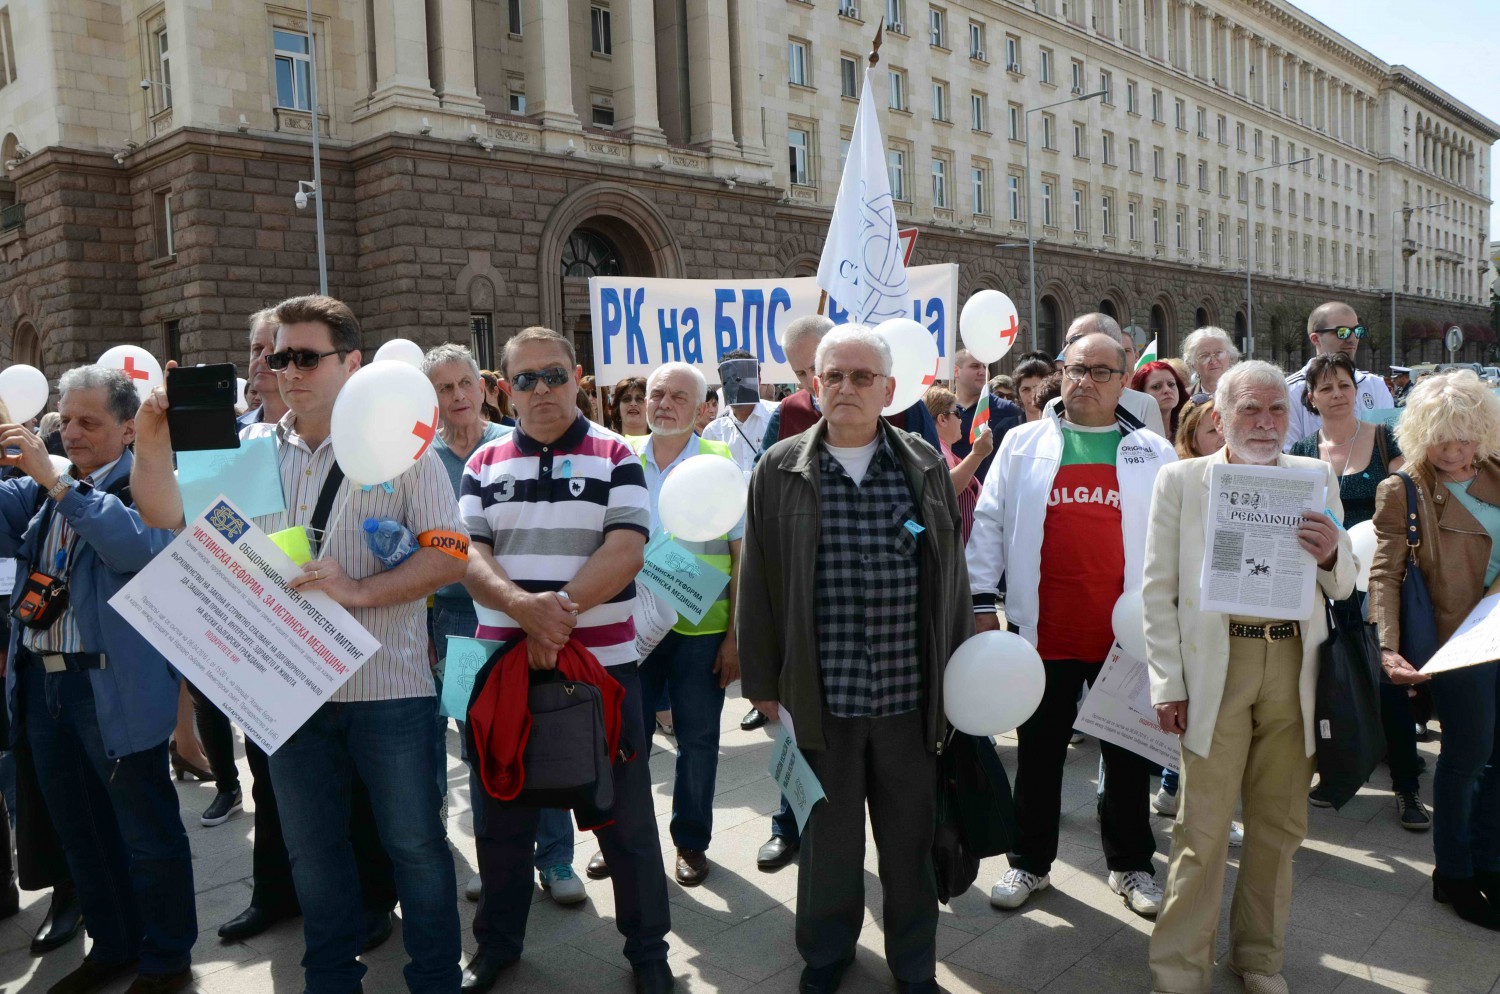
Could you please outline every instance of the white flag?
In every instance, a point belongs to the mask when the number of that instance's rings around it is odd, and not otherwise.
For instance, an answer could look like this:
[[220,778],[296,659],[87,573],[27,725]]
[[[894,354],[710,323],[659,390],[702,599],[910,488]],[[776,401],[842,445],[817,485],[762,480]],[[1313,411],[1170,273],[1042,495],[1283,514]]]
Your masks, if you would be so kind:
[[871,70],[867,68],[848,155],[816,279],[817,285],[848,312],[851,321],[872,325],[895,317],[910,317],[908,285],[885,157],[885,149],[874,106]]

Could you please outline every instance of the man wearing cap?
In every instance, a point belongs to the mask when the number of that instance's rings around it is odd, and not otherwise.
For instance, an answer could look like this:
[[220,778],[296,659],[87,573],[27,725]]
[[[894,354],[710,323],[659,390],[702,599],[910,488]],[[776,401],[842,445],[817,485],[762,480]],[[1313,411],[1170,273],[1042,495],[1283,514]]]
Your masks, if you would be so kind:
[[1391,375],[1393,407],[1405,407],[1406,398],[1412,386],[1410,367],[1390,366]]

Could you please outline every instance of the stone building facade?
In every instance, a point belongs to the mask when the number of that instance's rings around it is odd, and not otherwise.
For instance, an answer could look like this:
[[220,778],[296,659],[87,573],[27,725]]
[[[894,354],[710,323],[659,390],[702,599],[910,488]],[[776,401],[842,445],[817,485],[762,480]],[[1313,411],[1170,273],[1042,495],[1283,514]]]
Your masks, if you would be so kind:
[[[1245,334],[1245,251],[1253,251],[1256,353],[1291,364],[1302,353],[1306,312],[1329,297],[1351,299],[1372,331],[1367,362],[1389,362],[1391,250],[1397,248],[1398,356],[1435,358],[1442,326],[1471,328],[1466,354],[1488,354],[1488,169],[1498,127],[1407,69],[1382,62],[1279,0],[951,0],[315,0],[311,41],[301,9],[262,2],[14,0],[0,9],[0,362],[32,361],[53,376],[121,341],[189,361],[243,360],[247,314],[318,284],[314,211],[293,204],[299,182],[311,180],[312,78],[317,78],[329,290],[357,308],[372,346],[387,338],[471,341],[486,362],[508,334],[537,322],[569,331],[589,356],[587,277],[596,273],[696,278],[809,275],[815,270],[872,33],[886,22],[881,64],[873,71],[903,223],[921,228],[914,263],[960,261],[960,297],[988,287],[1011,293],[1046,348],[1077,313],[1103,308],[1174,349],[1191,328],[1212,322]],[[1037,320],[1027,314],[1026,205],[1037,239]],[[1023,173],[1029,123],[1033,173]]]

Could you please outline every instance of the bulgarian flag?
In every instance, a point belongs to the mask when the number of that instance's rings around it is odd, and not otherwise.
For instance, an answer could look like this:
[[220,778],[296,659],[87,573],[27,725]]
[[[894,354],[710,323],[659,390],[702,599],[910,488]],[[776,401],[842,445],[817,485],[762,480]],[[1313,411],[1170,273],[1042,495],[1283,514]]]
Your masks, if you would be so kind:
[[1138,370],[1149,362],[1157,361],[1158,357],[1158,339],[1154,337],[1143,350],[1140,354],[1135,369]]
[[990,396],[988,390],[985,389],[977,403],[969,435],[969,444],[974,444],[982,433],[988,429],[990,414]]

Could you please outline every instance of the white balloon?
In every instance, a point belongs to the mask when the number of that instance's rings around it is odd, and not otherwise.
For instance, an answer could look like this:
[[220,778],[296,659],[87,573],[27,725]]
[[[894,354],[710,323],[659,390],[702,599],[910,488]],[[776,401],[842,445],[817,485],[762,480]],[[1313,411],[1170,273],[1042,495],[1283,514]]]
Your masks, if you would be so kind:
[[68,473],[71,467],[70,461],[64,456],[49,454],[49,460],[55,472],[59,474]]
[[119,345],[109,349],[98,358],[98,365],[121,370],[131,381],[143,402],[154,388],[163,382],[163,369],[157,359],[145,349],[134,345]]
[[1148,654],[1144,629],[1144,609],[1142,591],[1139,587],[1124,591],[1112,610],[1112,628],[1118,642],[1126,654],[1141,662],[1147,661]]
[[978,633],[957,648],[944,671],[944,707],[949,723],[966,734],[989,736],[1011,732],[1030,717],[1041,702],[1045,685],[1044,665],[1036,649],[1019,634],[1000,631]]
[[965,348],[976,358],[986,364],[998,361],[1012,348],[1018,336],[1019,324],[1017,308],[1007,295],[998,291],[985,289],[971,296],[961,310],[959,329]]
[[926,327],[909,318],[896,318],[884,322],[874,328],[875,333],[885,339],[891,350],[893,358],[893,375],[896,385],[892,401],[881,413],[888,416],[901,412],[922,400],[927,389],[935,382],[939,359],[937,343]]
[[4,405],[11,423],[22,424],[37,416],[45,409],[49,397],[50,387],[44,374],[34,367],[27,365],[12,365],[0,373],[0,400]]
[[396,360],[404,362],[420,370],[425,354],[419,345],[407,339],[397,338],[388,341],[381,345],[374,355],[373,362],[377,362],[385,360]]
[[236,406],[239,407],[246,405],[246,401],[245,392],[247,384],[247,380],[242,377],[237,377],[237,393]]
[[1358,572],[1355,585],[1357,590],[1367,592],[1369,588],[1371,568],[1377,542],[1373,522],[1368,520],[1358,523],[1349,529],[1349,536],[1358,565]]
[[745,476],[734,461],[718,455],[704,454],[688,458],[673,471],[662,484],[658,504],[659,514],[663,528],[677,538],[692,542],[705,542],[718,538],[728,532],[743,517],[748,495]]
[[347,477],[357,485],[372,486],[386,483],[410,469],[430,445],[438,426],[438,404],[436,394],[427,376],[403,362],[375,362],[359,369],[345,384],[336,398],[331,417],[330,436],[336,459]]

